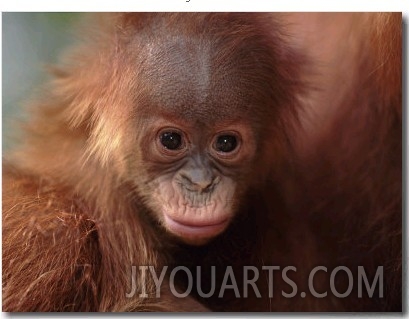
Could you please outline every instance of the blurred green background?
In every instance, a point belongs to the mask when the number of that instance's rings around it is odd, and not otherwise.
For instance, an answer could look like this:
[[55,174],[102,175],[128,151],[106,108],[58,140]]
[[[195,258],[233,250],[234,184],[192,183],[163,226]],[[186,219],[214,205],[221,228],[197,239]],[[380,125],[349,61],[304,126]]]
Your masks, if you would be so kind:
[[13,144],[7,136],[12,136],[16,126],[14,119],[24,118],[24,102],[28,100],[35,90],[47,77],[45,66],[56,62],[64,48],[74,41],[74,35],[72,26],[76,24],[81,16],[81,13],[2,13],[2,128],[2,150],[7,150]]

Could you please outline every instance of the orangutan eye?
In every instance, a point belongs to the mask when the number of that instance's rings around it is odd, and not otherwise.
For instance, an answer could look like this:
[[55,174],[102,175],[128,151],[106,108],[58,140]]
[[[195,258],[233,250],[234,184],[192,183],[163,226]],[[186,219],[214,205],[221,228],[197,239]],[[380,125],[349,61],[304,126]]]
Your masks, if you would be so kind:
[[182,136],[178,132],[168,131],[167,132],[163,132],[160,136],[160,141],[163,147],[164,147],[169,150],[177,150],[181,148],[183,143]]
[[214,147],[216,151],[224,153],[228,153],[234,151],[236,148],[238,143],[237,140],[236,136],[232,135],[226,135],[228,134],[224,135],[219,135],[216,140],[215,143]]

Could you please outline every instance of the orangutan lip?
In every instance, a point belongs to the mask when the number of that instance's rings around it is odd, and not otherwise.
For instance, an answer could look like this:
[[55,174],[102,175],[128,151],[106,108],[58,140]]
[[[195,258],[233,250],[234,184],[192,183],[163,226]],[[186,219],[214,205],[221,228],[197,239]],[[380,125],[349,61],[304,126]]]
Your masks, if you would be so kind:
[[204,234],[209,235],[215,234],[219,232],[224,229],[228,222],[228,218],[225,219],[219,222],[219,221],[211,224],[202,222],[202,223],[199,222],[194,224],[192,223],[187,223],[175,220],[170,217],[166,214],[164,214],[165,219],[166,223],[170,229],[178,233],[196,235]]

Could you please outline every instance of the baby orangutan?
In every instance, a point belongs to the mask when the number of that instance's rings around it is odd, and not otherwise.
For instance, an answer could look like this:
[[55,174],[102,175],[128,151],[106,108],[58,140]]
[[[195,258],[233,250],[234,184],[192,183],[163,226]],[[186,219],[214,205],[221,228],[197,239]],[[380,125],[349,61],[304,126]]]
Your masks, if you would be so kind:
[[[347,58],[360,72],[347,74],[340,65],[338,71],[350,77],[351,88],[340,92],[312,73],[318,58],[310,47],[297,41],[291,15],[260,13],[103,13],[92,22],[97,30],[76,47],[61,65],[53,69],[54,77],[42,95],[31,104],[31,118],[24,126],[24,142],[3,160],[3,311],[401,311],[401,134],[401,86],[400,15],[362,14],[369,25],[376,24],[378,29],[357,28],[355,40],[359,48],[373,48]],[[313,287],[321,293],[327,286],[331,270],[340,265],[364,266],[371,283],[378,270],[375,266],[384,265],[384,298],[357,297],[357,293],[342,299],[330,293],[324,298],[316,298],[312,293],[288,295],[291,291],[307,291],[311,270],[319,264],[328,268],[328,278],[317,274]],[[320,94],[334,97],[333,118],[315,135],[304,134],[302,117],[307,103]],[[362,135],[355,135],[356,123],[371,119]],[[363,258],[355,239],[375,251]],[[342,148],[342,142],[356,138],[350,153]],[[394,186],[383,200],[373,197],[388,188]],[[368,165],[368,171],[355,170],[361,160]],[[345,25],[362,17],[345,15]],[[193,275],[171,274],[178,267]],[[375,175],[377,162],[384,174]],[[177,294],[188,290],[192,292],[182,298]],[[237,289],[230,286],[227,278],[237,283]],[[321,108],[325,103],[321,99],[314,107]],[[391,45],[380,48],[386,38]],[[356,227],[362,230],[362,236],[356,235]],[[379,140],[372,134],[379,129]],[[157,278],[147,269],[155,269]]]

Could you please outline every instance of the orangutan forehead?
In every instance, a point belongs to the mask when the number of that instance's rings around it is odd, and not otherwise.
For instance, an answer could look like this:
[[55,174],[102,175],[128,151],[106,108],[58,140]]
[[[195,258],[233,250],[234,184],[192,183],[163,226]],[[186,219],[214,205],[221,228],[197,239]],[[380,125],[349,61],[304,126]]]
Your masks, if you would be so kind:
[[212,52],[211,43],[199,39],[187,40],[177,37],[162,43],[150,44],[145,47],[147,53],[142,65],[142,76],[146,77],[150,86],[146,92],[151,107],[157,108],[159,112],[166,112],[199,120],[213,121],[219,119],[227,120],[234,115],[245,114],[248,110],[251,99],[243,84],[243,80],[238,75],[234,65],[218,61]]

